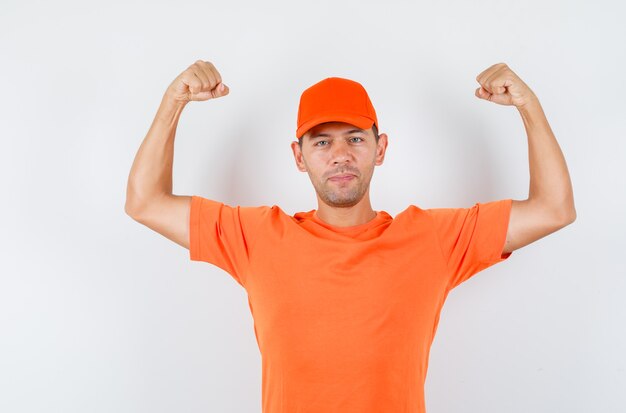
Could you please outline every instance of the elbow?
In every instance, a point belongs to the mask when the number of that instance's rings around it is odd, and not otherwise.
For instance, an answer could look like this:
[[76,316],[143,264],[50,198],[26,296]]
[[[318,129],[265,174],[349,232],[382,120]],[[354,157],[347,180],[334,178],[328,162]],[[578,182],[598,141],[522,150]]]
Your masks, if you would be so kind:
[[577,215],[575,207],[573,200],[569,203],[569,204],[567,208],[565,209],[566,213],[565,212],[565,217],[567,224],[568,225],[572,223],[576,220],[577,216]]
[[127,215],[136,220],[137,220],[138,212],[138,210],[136,206],[135,206],[131,203],[127,201],[125,204],[125,208],[124,210]]
[[572,206],[571,208],[563,209],[559,212],[558,217],[558,221],[562,227],[572,224],[576,220],[577,216],[576,209]]
[[563,208],[565,212],[564,215],[565,215],[565,219],[566,225],[568,225],[572,223],[576,220],[577,216],[573,196],[573,194],[570,194],[570,196],[565,208]]

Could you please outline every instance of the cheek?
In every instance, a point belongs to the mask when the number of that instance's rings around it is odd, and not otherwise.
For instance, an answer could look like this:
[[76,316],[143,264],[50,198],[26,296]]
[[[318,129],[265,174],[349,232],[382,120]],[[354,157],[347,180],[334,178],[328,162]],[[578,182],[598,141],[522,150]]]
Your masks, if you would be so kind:
[[307,159],[307,164],[310,169],[316,171],[323,171],[325,166],[327,163],[326,156],[325,158],[324,154],[317,152],[319,153],[310,154]]

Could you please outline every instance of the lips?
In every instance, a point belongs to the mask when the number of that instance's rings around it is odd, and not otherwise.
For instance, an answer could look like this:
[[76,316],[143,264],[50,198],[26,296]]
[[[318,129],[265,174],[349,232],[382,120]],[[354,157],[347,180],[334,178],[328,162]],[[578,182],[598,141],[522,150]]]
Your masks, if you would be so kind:
[[346,181],[356,177],[354,176],[356,175],[348,174],[339,174],[341,175],[336,175],[329,178],[329,180],[334,181]]

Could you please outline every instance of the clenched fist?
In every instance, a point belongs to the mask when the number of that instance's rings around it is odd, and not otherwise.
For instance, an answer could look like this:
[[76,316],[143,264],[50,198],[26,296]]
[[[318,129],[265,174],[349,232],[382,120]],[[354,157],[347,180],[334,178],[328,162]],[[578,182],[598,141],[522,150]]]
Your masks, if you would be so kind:
[[167,97],[178,102],[203,101],[224,96],[229,93],[229,87],[224,84],[220,74],[212,63],[208,61],[197,60],[197,61],[180,74],[169,86],[166,92]]
[[479,74],[475,79],[482,86],[476,89],[475,94],[478,98],[484,99],[502,105],[513,105],[520,108],[537,98],[533,91],[504,63],[499,63],[491,66]]

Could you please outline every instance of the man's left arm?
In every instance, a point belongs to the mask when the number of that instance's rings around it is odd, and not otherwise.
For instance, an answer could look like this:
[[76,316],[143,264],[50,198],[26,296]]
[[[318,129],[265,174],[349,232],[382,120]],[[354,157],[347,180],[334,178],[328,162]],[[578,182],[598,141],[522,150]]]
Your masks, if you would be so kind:
[[530,177],[530,185],[528,199],[520,201],[513,199],[506,239],[503,253],[511,252],[548,235],[574,222],[576,218],[572,185],[564,156],[547,120],[537,96],[505,63],[498,63],[488,68],[477,76],[476,80],[480,83],[481,87],[477,88],[475,94],[479,98],[503,105],[512,105],[517,108],[522,118],[528,138]]

